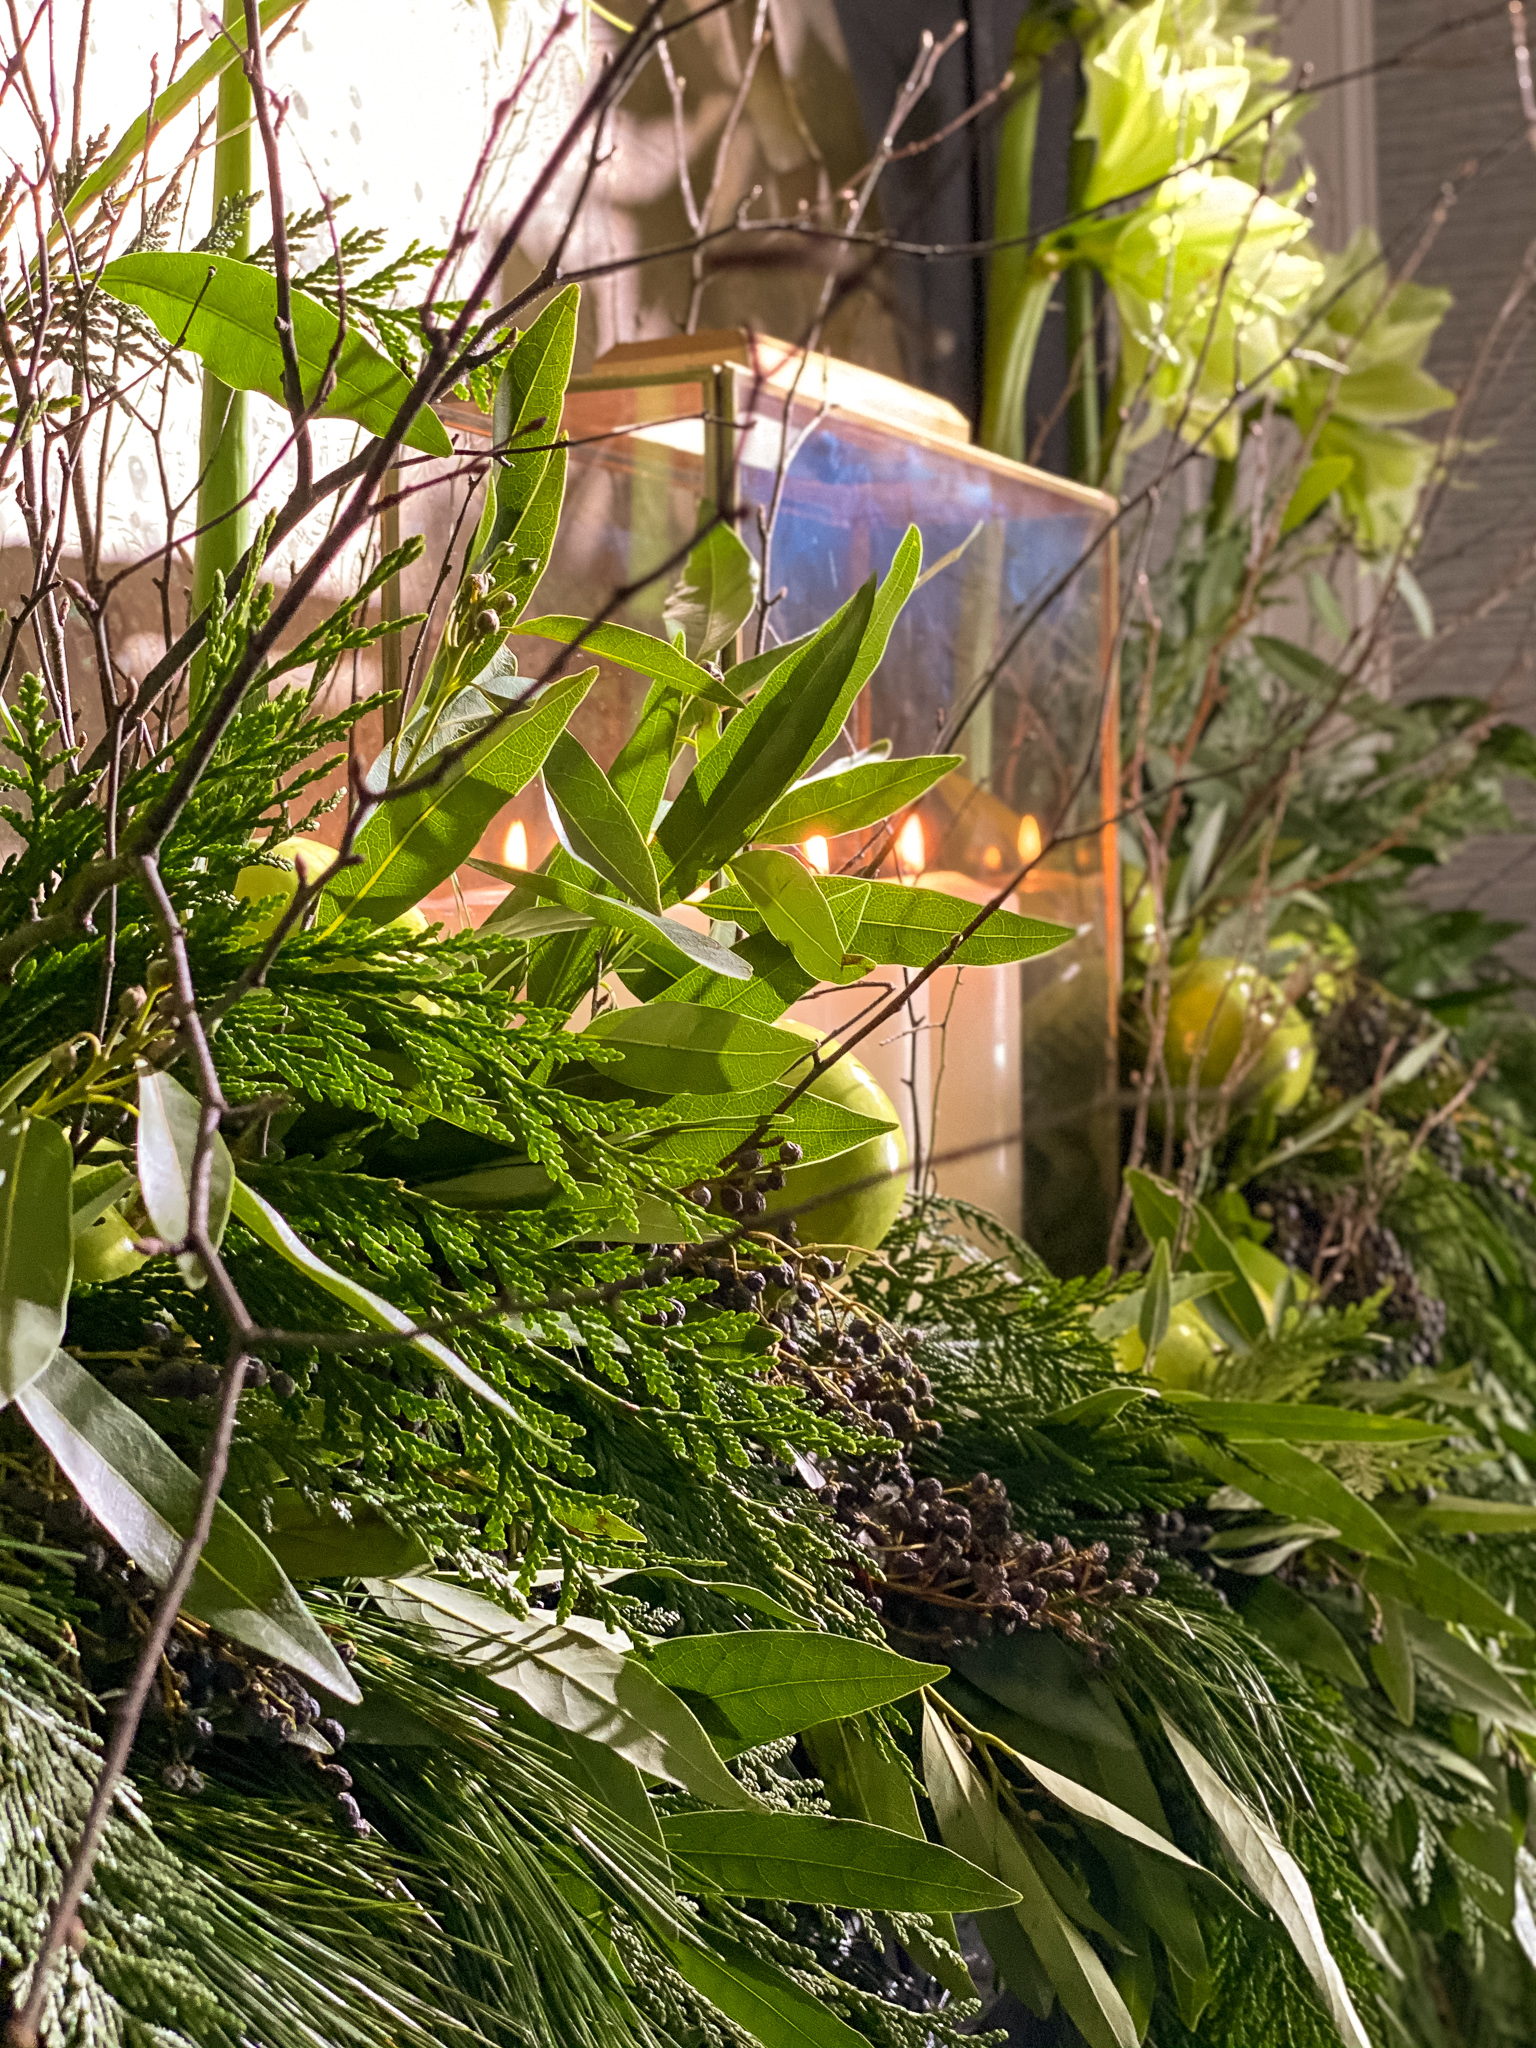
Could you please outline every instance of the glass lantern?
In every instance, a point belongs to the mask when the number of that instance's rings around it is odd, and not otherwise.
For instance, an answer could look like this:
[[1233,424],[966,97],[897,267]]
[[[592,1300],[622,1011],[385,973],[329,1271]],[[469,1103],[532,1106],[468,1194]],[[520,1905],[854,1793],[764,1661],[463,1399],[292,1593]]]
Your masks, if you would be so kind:
[[[820,623],[872,573],[883,573],[909,524],[923,534],[925,572],[843,737],[854,748],[887,739],[895,756],[945,750],[965,759],[905,820],[883,872],[983,903],[1049,838],[1050,846],[1007,906],[1070,926],[1073,941],[1039,961],[1004,970],[939,971],[857,1050],[892,1098],[937,1190],[983,1206],[1023,1233],[1061,1270],[1092,1268],[1102,1257],[1114,1184],[1118,899],[1113,813],[1118,776],[1112,500],[970,446],[966,420],[945,402],[880,375],[735,330],[616,347],[571,386],[562,421],[571,463],[561,535],[530,612],[589,614],[627,592],[609,616],[662,635],[665,595],[705,502],[739,507],[742,538],[762,562],[770,638],[784,642]],[[573,728],[599,760],[610,761],[629,732],[646,684],[607,663]],[[496,825],[490,857],[536,864],[554,840],[536,786]],[[834,1033],[870,1009],[872,988],[816,991],[795,1014]],[[801,849],[811,865],[835,873],[869,843],[868,832]],[[449,423],[483,435],[488,422],[466,409]]]

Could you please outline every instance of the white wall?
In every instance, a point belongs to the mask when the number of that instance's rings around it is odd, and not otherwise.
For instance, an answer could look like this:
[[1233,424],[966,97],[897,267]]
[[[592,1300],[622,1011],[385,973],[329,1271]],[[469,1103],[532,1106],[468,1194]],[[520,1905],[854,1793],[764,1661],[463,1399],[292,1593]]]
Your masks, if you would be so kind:
[[1374,79],[1368,75],[1375,54],[1372,0],[1297,0],[1284,11],[1281,46],[1298,64],[1309,65],[1316,101],[1303,126],[1309,156],[1318,174],[1317,226],[1321,240],[1329,248],[1341,248],[1361,225],[1375,224],[1378,218],[1376,96]]
[[[438,245],[448,239],[498,101],[510,91],[558,17],[561,0],[511,0],[499,40],[489,0],[309,0],[290,32],[274,39],[268,69],[273,90],[285,103],[280,132],[286,204],[292,212],[351,195],[337,216],[339,227],[384,227],[391,256],[412,240]],[[95,0],[88,43],[85,132],[119,135],[150,101],[154,57],[164,86],[179,17],[188,30],[199,19],[197,6]],[[495,235],[519,200],[582,88],[585,30],[579,19],[559,39],[511,118],[475,213],[481,244]],[[163,542],[166,522],[160,472],[148,434],[129,430],[113,450],[104,529],[108,555],[130,559]],[[161,446],[173,501],[190,499],[197,473],[198,394],[195,384],[173,377]],[[211,162],[204,156],[181,192],[185,246],[205,232],[210,212]],[[14,98],[0,109],[0,170],[11,157],[30,168],[38,145]],[[278,456],[288,427],[281,409],[255,396],[252,405],[258,467]],[[54,42],[67,107],[81,0],[57,0]],[[211,90],[157,144],[156,160],[174,166],[214,104]],[[356,436],[343,422],[316,428],[318,462],[344,460]],[[22,539],[16,508],[0,505],[0,546]],[[213,14],[202,10],[203,29],[183,51],[181,70],[205,51]],[[288,480],[287,464],[279,464],[264,495],[267,503],[280,498]],[[253,216],[253,238],[267,240],[271,220],[264,201]],[[47,91],[47,49],[38,41],[39,84]],[[268,183],[258,140],[252,182]],[[137,219],[136,205],[115,246],[123,249]],[[307,261],[318,262],[325,248],[312,244]],[[192,525],[190,503],[176,531]]]

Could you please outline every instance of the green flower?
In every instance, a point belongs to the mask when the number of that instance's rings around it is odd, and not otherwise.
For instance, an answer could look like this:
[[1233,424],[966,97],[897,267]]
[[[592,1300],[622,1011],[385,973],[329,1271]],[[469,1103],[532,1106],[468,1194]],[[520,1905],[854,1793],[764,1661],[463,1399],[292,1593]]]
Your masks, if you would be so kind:
[[1096,146],[1083,204],[1092,211],[1135,199],[1135,206],[1077,228],[1062,243],[1101,271],[1115,301],[1120,331],[1120,401],[1127,425],[1122,451],[1170,428],[1224,458],[1236,455],[1243,407],[1232,403],[1261,387],[1288,393],[1295,375],[1283,361],[1293,326],[1321,282],[1321,266],[1300,248],[1310,230],[1303,214],[1229,171],[1221,157],[1234,136],[1244,144],[1269,86],[1287,68],[1248,48],[1241,29],[1259,24],[1211,0],[1154,0],[1149,7],[1113,10],[1086,61],[1086,98],[1079,135]]
[[1094,164],[1082,201],[1089,210],[1147,191],[1179,169],[1208,156],[1238,123],[1250,91],[1251,73],[1242,63],[1187,64],[1182,51],[1191,46],[1179,32],[1182,9],[1168,10],[1167,0],[1153,0],[1153,4],[1128,14],[1117,28],[1107,22],[1102,46],[1085,60],[1085,103],[1078,135],[1095,143]]
[[1421,494],[1438,460],[1436,444],[1404,430],[1408,424],[1454,405],[1454,395],[1422,368],[1424,356],[1452,300],[1449,292],[1387,280],[1378,237],[1369,228],[1359,231],[1344,252],[1325,259],[1289,408],[1303,434],[1315,432],[1312,464],[1299,485],[1287,524],[1296,525],[1335,494],[1357,544],[1368,554],[1392,554],[1412,532]]
[[1283,360],[1296,320],[1318,286],[1322,266],[1300,247],[1309,230],[1303,215],[1238,179],[1201,170],[1163,181],[1156,199],[1079,240],[1104,275],[1115,300],[1121,339],[1119,382],[1123,411],[1139,413],[1123,444],[1131,447],[1166,428],[1226,459],[1235,456],[1240,442],[1242,401],[1262,387],[1286,393],[1294,382],[1294,368]]

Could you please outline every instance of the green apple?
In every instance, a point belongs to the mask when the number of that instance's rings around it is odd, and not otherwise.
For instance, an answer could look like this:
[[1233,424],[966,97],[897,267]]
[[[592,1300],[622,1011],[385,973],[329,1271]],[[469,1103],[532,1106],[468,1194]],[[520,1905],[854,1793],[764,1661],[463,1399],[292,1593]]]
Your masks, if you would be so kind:
[[[1182,1389],[1204,1390],[1221,1353],[1214,1333],[1192,1302],[1173,1305],[1167,1328],[1152,1360],[1151,1375],[1164,1385]],[[1117,1338],[1114,1348],[1121,1371],[1140,1372],[1147,1369],[1146,1348],[1140,1333],[1133,1328]]]
[[[767,1216],[794,1212],[801,1243],[843,1245],[872,1250],[878,1247],[896,1220],[905,1195],[910,1157],[906,1139],[891,1100],[858,1058],[845,1052],[811,1084],[808,1095],[891,1124],[893,1128],[831,1158],[788,1168],[784,1190],[769,1195]],[[837,1042],[794,1020],[781,1018],[778,1025],[800,1033],[825,1052],[836,1050]]]
[[1173,977],[1165,1050],[1166,1068],[1175,1091],[1186,1087],[1197,1057],[1202,1088],[1218,1088],[1243,1050],[1258,1052],[1240,1091],[1245,1103],[1261,1102],[1282,1116],[1295,1108],[1303,1098],[1316,1065],[1316,1050],[1311,1027],[1274,984],[1252,967],[1233,958],[1201,958],[1179,969]]
[[[239,900],[254,903],[273,898],[271,908],[251,928],[251,937],[258,943],[270,935],[290,903],[301,878],[307,882],[328,872],[337,859],[337,850],[311,837],[294,837],[279,842],[269,850],[270,859],[282,865],[253,864],[238,871],[234,892]],[[411,907],[386,927],[407,937],[419,937],[429,929],[429,920],[419,908]]]

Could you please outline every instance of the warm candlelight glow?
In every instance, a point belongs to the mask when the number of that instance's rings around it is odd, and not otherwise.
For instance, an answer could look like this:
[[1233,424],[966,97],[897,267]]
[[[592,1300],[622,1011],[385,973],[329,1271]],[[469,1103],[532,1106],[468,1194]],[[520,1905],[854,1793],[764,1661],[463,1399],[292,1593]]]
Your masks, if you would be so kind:
[[830,852],[827,838],[820,835],[812,835],[804,844],[803,851],[807,864],[816,874],[827,875],[830,871]]
[[926,847],[921,818],[915,813],[908,817],[897,837],[895,850],[898,864],[903,873],[903,879],[920,875],[926,867]]
[[1042,851],[1042,837],[1039,824],[1034,815],[1026,814],[1021,818],[1017,838],[1017,851],[1020,861],[1027,864],[1038,860]]
[[983,855],[983,867],[990,872],[996,872],[1002,866],[1002,851],[997,845],[993,844],[987,846]]
[[526,870],[528,866],[529,848],[526,828],[522,820],[515,820],[507,829],[503,844],[503,859],[506,865]]

